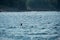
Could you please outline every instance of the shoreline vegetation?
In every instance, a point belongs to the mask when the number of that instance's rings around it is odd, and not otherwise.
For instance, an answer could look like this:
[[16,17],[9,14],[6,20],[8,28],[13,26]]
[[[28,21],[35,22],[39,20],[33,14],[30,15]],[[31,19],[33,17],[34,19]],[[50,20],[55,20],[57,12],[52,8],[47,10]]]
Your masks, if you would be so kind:
[[60,11],[60,6],[59,8],[58,1],[56,0],[0,0],[0,12],[4,11],[2,12],[7,11],[11,11],[11,12],[15,11],[19,12],[20,11]]

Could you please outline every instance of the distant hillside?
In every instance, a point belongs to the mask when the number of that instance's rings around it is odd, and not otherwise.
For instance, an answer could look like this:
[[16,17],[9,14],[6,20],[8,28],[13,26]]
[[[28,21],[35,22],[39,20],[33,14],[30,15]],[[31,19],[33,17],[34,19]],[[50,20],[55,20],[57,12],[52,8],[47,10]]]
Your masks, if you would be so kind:
[[0,0],[0,10],[6,10],[7,8],[5,7],[8,7],[8,11],[11,9],[13,12],[16,8],[17,12],[18,10],[21,11],[28,11],[26,10],[35,11],[43,11],[47,10],[50,11],[54,11],[59,9],[60,11],[60,7],[58,7],[58,0]]

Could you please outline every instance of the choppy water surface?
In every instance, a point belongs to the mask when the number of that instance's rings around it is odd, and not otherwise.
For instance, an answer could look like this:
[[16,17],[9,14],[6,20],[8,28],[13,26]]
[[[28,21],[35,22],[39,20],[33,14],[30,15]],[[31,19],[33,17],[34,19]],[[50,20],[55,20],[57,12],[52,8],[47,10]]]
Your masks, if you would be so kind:
[[1,12],[0,15],[0,40],[60,40],[60,12]]

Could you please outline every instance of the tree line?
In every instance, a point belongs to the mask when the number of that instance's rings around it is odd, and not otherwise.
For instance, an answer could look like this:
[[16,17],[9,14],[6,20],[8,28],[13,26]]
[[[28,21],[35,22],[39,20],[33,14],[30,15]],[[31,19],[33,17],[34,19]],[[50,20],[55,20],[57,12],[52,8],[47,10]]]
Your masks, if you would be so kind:
[[56,0],[0,0],[0,6],[3,5],[1,6],[6,6],[10,7],[14,8],[12,7],[17,8],[21,10],[56,10],[57,9],[58,1]]

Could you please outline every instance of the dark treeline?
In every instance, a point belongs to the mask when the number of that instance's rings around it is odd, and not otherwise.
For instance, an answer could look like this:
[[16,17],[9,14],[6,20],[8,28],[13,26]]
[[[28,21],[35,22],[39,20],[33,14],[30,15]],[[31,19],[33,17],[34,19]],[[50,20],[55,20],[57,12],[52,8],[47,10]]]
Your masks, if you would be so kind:
[[2,6],[12,8],[16,8],[22,10],[26,10],[26,8],[25,1],[23,0],[0,0],[0,6]]
[[54,10],[52,11],[57,10],[59,9],[60,11],[60,7],[58,7],[58,0],[0,0],[0,9],[4,8],[5,7],[11,8],[15,8],[19,10],[37,10],[35,11],[40,10],[44,10],[42,11],[47,10]]

